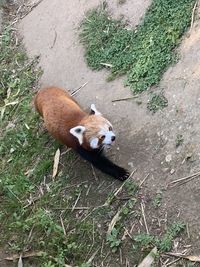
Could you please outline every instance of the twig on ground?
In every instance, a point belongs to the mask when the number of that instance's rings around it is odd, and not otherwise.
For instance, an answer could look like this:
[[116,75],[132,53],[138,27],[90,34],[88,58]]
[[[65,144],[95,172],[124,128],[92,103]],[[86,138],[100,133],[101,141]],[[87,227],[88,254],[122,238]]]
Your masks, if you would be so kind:
[[88,84],[88,82],[85,82],[85,83],[76,89],[71,93],[71,96],[75,96],[78,92]]
[[100,249],[101,248],[98,248],[89,259],[87,262],[87,264],[90,264],[93,260],[96,255]]
[[144,178],[139,185],[140,188],[149,176],[151,174],[148,173]]
[[104,262],[107,258],[109,256],[109,252],[108,252],[101,263],[101,266],[105,266],[104,263]]
[[55,34],[53,42],[50,48],[51,50],[53,48],[56,42],[57,38],[57,32],[55,30]]
[[120,208],[115,215],[111,221],[108,227],[107,233],[108,235],[111,234],[112,231],[116,223],[119,219],[120,218],[121,208]]
[[136,171],[138,169],[136,169],[133,171],[132,172],[129,176],[127,180],[123,182],[123,184],[115,191],[114,196],[115,198],[117,196],[120,191],[121,191],[125,184],[133,175]]
[[72,208],[72,212],[73,212],[79,200],[81,193],[82,192],[80,192],[77,198],[73,207]]
[[88,195],[92,185],[90,184],[87,190],[86,195],[87,197]]
[[104,245],[104,240],[103,238],[101,249],[101,257],[102,257]]
[[122,267],[123,261],[122,252],[121,248],[119,249],[120,255],[120,261]]
[[60,158],[60,150],[59,147],[56,151],[54,158],[53,171],[52,178],[54,181],[55,176],[57,175],[59,162]]
[[186,255],[182,253],[175,253],[171,252],[167,252],[162,255],[165,255],[174,257],[183,258],[181,259],[186,259],[192,262],[200,262],[200,256],[190,255]]
[[154,247],[150,252],[143,260],[138,266],[139,267],[151,267],[154,262],[155,258],[157,254],[157,247]]
[[144,208],[144,205],[141,201],[141,209],[144,222],[147,234],[149,234],[149,232],[146,219]]
[[16,260],[20,258],[20,256],[23,258],[35,257],[39,257],[42,256],[43,252],[41,251],[34,251],[36,252],[32,251],[34,252],[25,252],[21,255],[22,254],[15,254],[11,256],[4,258],[4,260],[12,261]]
[[181,186],[182,182],[186,182],[190,181],[195,178],[199,176],[200,176],[200,172],[196,172],[198,173],[195,173],[191,175],[181,178],[178,179],[173,181],[168,184],[168,187],[173,187],[177,185],[179,182]]
[[198,0],[197,0],[194,5],[192,12],[191,23],[190,28],[190,32],[192,30],[194,22],[195,13],[198,2]]
[[92,172],[95,179],[95,181],[99,182],[98,181],[98,179],[96,175],[95,170],[92,164],[91,163]]
[[62,212],[60,215],[61,227],[62,225],[64,235],[66,236],[66,231],[63,220],[62,216]]
[[[55,210],[72,210],[72,208],[60,207],[55,208],[57,207],[55,207],[50,209]],[[90,209],[90,207],[86,207],[82,206],[84,207],[74,207],[74,210],[86,210]]]
[[186,227],[186,229],[188,238],[190,238],[189,226],[187,222]]
[[72,150],[73,149],[69,148],[67,150],[61,153],[61,157],[62,156],[64,155]]
[[125,227],[123,227],[124,229],[124,233],[121,239],[122,241],[125,240],[127,235],[132,239],[132,237],[128,231]]
[[166,267],[171,265],[181,260],[181,258],[179,258],[177,259],[172,261],[164,265],[166,266]]
[[18,267],[23,267],[23,264],[22,255],[21,253],[18,261]]
[[131,227],[130,232],[131,235],[132,233],[136,223],[134,222]]
[[115,99],[111,101],[113,102],[125,101],[129,100],[134,99],[139,97],[139,95],[134,96],[125,98]]
[[33,4],[29,10],[28,9],[27,13],[20,17],[20,19],[22,19],[27,16],[30,12],[40,4],[43,0],[39,0],[37,3]]
[[130,267],[130,265],[128,259],[126,257],[126,260],[125,267]]

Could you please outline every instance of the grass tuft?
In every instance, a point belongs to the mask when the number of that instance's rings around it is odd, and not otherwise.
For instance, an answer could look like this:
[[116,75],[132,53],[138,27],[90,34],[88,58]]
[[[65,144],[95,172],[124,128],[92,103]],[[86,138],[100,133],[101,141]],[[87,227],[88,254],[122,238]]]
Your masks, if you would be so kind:
[[195,0],[182,0],[178,1],[168,0],[154,0],[147,11],[141,24],[135,29],[127,29],[124,22],[115,20],[111,18],[106,10],[101,8],[90,11],[82,22],[80,35],[81,41],[85,47],[85,57],[88,64],[93,70],[99,70],[106,67],[110,70],[109,81],[120,75],[127,74],[125,85],[130,86],[133,92],[137,93],[145,90],[151,86],[159,82],[163,73],[169,65],[176,60],[176,54],[174,50],[180,42],[180,38],[186,30],[190,22],[192,9]]

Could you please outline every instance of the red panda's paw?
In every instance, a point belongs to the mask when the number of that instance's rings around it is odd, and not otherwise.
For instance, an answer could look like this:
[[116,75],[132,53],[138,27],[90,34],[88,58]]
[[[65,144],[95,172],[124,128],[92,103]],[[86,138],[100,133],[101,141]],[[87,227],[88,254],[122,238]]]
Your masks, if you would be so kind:
[[118,171],[118,175],[117,179],[122,180],[120,181],[124,181],[129,178],[130,174],[126,169],[120,167]]

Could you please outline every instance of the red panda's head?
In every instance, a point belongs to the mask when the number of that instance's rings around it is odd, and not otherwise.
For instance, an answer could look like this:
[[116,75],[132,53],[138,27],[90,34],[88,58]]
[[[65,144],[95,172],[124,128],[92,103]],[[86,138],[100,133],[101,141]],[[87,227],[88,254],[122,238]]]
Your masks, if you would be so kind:
[[92,104],[91,107],[91,113],[82,120],[79,125],[71,129],[70,128],[70,133],[78,139],[80,145],[84,147],[88,147],[91,149],[97,149],[103,147],[110,146],[114,143],[115,139],[115,133],[114,135],[112,124],[105,118],[102,115],[96,108],[94,104]]

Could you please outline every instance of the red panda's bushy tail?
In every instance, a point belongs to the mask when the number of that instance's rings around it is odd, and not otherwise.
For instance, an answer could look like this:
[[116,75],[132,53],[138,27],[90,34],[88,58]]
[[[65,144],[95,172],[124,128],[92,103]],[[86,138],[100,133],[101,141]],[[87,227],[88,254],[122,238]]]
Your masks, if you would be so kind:
[[107,158],[100,152],[98,150],[96,151],[89,151],[81,147],[80,146],[77,150],[78,154],[83,158],[91,163],[92,165],[100,170],[105,173],[113,177],[122,181],[126,180],[129,176],[129,172],[125,169],[115,164]]

